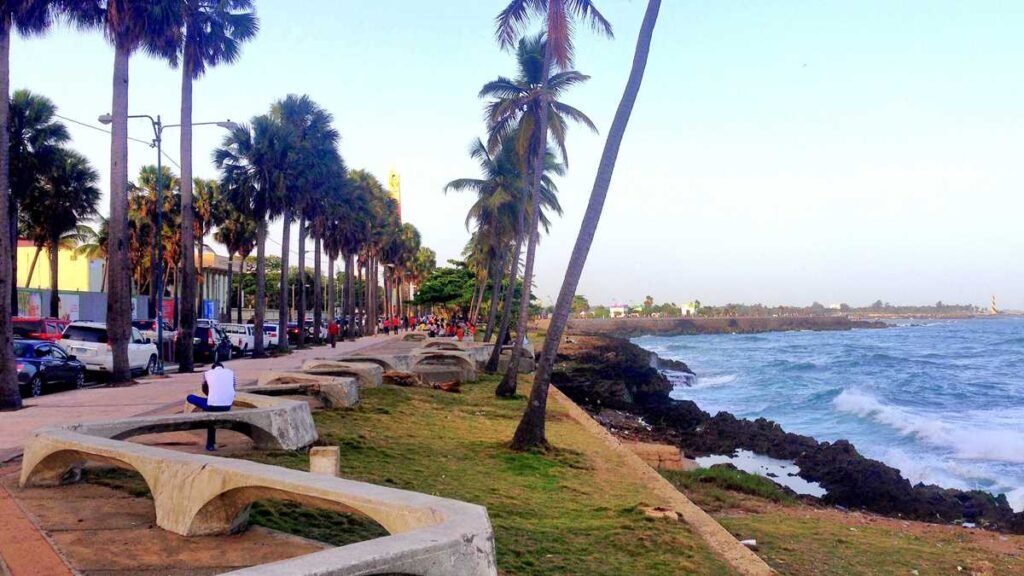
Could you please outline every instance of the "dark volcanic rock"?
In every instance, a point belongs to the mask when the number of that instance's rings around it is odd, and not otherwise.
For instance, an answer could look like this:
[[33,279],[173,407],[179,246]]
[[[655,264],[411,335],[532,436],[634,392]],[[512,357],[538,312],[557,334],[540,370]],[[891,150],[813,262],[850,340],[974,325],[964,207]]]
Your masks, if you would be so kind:
[[551,382],[575,402],[595,411],[603,407],[624,409],[657,401],[666,401],[673,386],[657,368],[655,355],[625,340],[601,336],[574,336],[559,348],[558,364],[552,374]]
[[1004,495],[997,496],[981,491],[965,491],[920,484],[913,487],[895,468],[863,456],[846,440],[819,443],[814,438],[786,432],[780,425],[767,419],[743,420],[724,411],[712,417],[693,402],[672,400],[669,396],[672,386],[656,367],[691,373],[684,363],[671,365],[627,341],[612,337],[574,335],[571,342],[562,346],[552,382],[572,399],[600,416],[598,421],[632,437],[676,444],[689,456],[732,453],[741,449],[776,458],[796,461],[802,478],[820,484],[828,493],[822,500],[829,504],[931,522],[973,522],[984,527],[1024,534],[1024,513],[1013,513]]

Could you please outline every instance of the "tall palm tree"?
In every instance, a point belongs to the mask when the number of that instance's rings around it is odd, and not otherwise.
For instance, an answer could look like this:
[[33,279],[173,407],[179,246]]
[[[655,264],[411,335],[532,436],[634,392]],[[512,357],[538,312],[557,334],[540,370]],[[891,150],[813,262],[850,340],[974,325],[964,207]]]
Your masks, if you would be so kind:
[[10,232],[17,227],[16,218],[12,219],[10,198],[11,180],[9,119],[11,109],[6,105],[10,97],[10,43],[12,31],[17,31],[24,35],[44,33],[52,22],[48,2],[41,0],[4,0],[0,5],[0,96],[4,105],[0,105],[0,410],[20,409],[22,405],[17,379],[15,358],[13,350],[13,335],[11,319],[17,312],[17,297],[14,284],[18,278],[13,273],[13,264],[16,260],[16,237],[12,240]]
[[111,239],[108,263],[109,288],[107,306],[107,327],[113,354],[112,382],[125,382],[131,378],[127,352],[127,347],[131,332],[131,293],[128,248],[128,210],[127,135],[129,80],[129,62],[132,55],[141,49],[160,58],[172,60],[176,53],[176,31],[181,29],[181,14],[175,0],[52,0],[57,9],[66,12],[79,26],[100,29],[114,48],[113,84],[111,109],[110,230]]
[[[596,131],[596,127],[585,114],[557,99],[568,89],[590,78],[578,72],[562,68],[553,76],[551,60],[554,42],[547,40],[544,33],[533,37],[520,40],[517,47],[518,76],[513,80],[500,78],[485,85],[481,91],[481,96],[495,98],[487,107],[491,148],[514,135],[515,147],[526,161],[530,194],[530,215],[525,229],[527,249],[523,275],[522,303],[529,303],[536,250],[539,239],[540,187],[549,138],[560,151],[563,163],[568,161],[565,141],[567,122],[571,120]],[[518,362],[511,362],[497,391],[500,396],[514,396],[518,378]],[[513,357],[521,356],[529,314],[528,305],[520,306]],[[548,4],[549,11],[559,3],[552,0]]]
[[[303,329],[306,309],[305,272],[305,249],[306,221],[311,211],[306,207],[320,196],[333,179],[341,160],[337,150],[339,135],[332,125],[333,119],[332,115],[306,95],[293,94],[275,103],[270,113],[282,126],[287,139],[287,176],[285,180],[285,193],[287,198],[284,230],[282,238],[282,257],[287,253],[291,217],[297,215],[299,219],[298,240],[298,284],[297,321],[300,327],[298,334],[298,345],[303,347],[305,334]],[[283,272],[281,280],[282,302],[287,303],[287,261],[282,263]],[[283,314],[279,330],[286,335],[287,315]],[[287,341],[283,341],[283,346],[287,347]]]
[[100,191],[96,186],[99,176],[84,156],[69,150],[61,150],[54,166],[46,173],[42,175],[40,185],[34,187],[26,199],[24,213],[26,220],[48,250],[50,259],[50,316],[59,317],[58,277],[59,249],[71,241],[77,246],[77,242],[84,239],[79,233],[78,227],[81,222],[95,215],[100,198]]
[[[181,311],[181,329],[190,334],[194,328],[196,312],[197,272],[194,261],[195,241],[193,226],[192,124],[193,82],[201,77],[207,69],[223,63],[231,64],[239,58],[242,44],[255,36],[259,27],[252,0],[178,0],[182,15],[179,41],[182,69],[181,94],[181,135],[180,146],[182,186],[182,238],[183,270],[181,291],[184,305]],[[191,372],[194,368],[192,339],[185,338],[181,347],[179,358],[179,372]],[[199,243],[200,259],[202,252],[202,239]]]
[[[263,328],[266,306],[266,241],[268,220],[284,212],[283,198],[280,193],[286,166],[286,139],[280,124],[268,115],[253,117],[251,124],[237,126],[224,140],[221,146],[213,152],[214,163],[222,171],[221,184],[228,200],[256,224],[256,286],[254,319],[255,329],[254,356],[259,357],[265,354],[263,335]],[[286,259],[287,248],[282,253],[282,267]],[[287,332],[280,332],[283,340]]]
[[[57,164],[63,146],[69,141],[70,137],[65,125],[56,118],[57,106],[48,98],[21,88],[11,96],[8,121],[10,181],[10,239],[13,246],[17,246],[20,204],[24,202],[34,188],[40,185],[41,175],[50,172]],[[17,280],[17,258],[12,258],[11,263],[12,282]],[[12,294],[12,306],[16,306],[16,289]]]
[[[229,293],[227,304],[227,317],[231,317],[232,307],[231,294],[232,288],[234,255],[243,255],[240,261],[243,262],[255,243],[256,229],[256,223],[247,215],[236,208],[222,196],[220,201],[222,205],[216,212],[218,219],[217,224],[218,228],[214,234],[214,239],[224,245],[228,252],[228,277],[227,281]],[[239,299],[238,323],[241,323],[241,310],[245,304]],[[239,275],[243,272],[241,262],[239,268]]]
[[607,138],[590,199],[556,304],[540,359],[534,377],[534,382],[527,407],[514,435],[512,447],[518,451],[546,445],[545,425],[547,397],[551,374],[557,351],[567,324],[574,296],[594,238],[609,188],[619,150],[637,97],[642,83],[654,30],[660,10],[660,0],[649,0],[639,34],[631,71]]

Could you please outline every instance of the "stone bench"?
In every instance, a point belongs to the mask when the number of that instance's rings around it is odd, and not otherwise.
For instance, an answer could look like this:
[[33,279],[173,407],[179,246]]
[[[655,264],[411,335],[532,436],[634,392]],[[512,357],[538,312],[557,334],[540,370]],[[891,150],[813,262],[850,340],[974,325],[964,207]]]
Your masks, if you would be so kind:
[[356,378],[360,387],[376,387],[381,385],[384,370],[380,366],[370,363],[363,363],[349,362],[325,359],[308,359],[302,363],[301,371],[308,374],[328,376]]
[[488,360],[493,347],[487,344],[470,341],[466,341],[460,342],[456,340],[442,339],[436,339],[428,342],[423,345],[423,349],[455,351],[465,353],[471,356],[476,362],[478,367],[482,367]]
[[290,449],[311,443],[317,437],[307,403],[239,392],[236,405],[253,408],[220,413],[200,413],[70,425],[36,430],[25,446],[20,481],[21,487],[57,485],[74,469],[90,461],[136,471],[143,477],[153,497],[157,526],[183,536],[228,534],[244,527],[250,505],[257,500],[278,499],[331,510],[365,515],[383,526],[392,535],[290,559],[231,572],[235,576],[292,575],[322,575],[351,576],[390,573],[429,576],[496,576],[493,531],[484,507],[424,494],[240,460],[185,453],[122,440],[137,434],[208,427],[209,423],[245,422],[257,432],[253,439],[268,446]]
[[255,386],[247,386],[238,388],[247,392],[273,396],[296,393],[306,394],[315,396],[322,400],[328,408],[350,407],[359,403],[358,385],[355,379],[294,372],[268,372],[261,374]]

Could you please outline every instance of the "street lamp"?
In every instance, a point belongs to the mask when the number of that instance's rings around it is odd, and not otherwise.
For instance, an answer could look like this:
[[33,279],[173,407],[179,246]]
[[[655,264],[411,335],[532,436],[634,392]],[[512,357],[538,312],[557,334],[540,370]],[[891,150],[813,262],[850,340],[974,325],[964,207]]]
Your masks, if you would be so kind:
[[[162,243],[158,237],[153,248],[153,258],[155,263],[153,273],[154,290],[158,300],[155,307],[157,328],[158,364],[155,374],[164,375],[163,352],[163,288],[162,284],[163,272],[163,248]],[[150,120],[154,133],[154,140],[152,146],[157,148],[156,230],[159,235],[162,231],[162,194],[163,190],[162,167],[162,133],[165,128],[180,128],[181,124],[164,125],[159,114],[154,119],[151,115],[128,115],[129,119],[145,118]],[[192,123],[191,126],[215,125],[228,130],[234,130],[239,126],[230,120],[222,121]],[[108,113],[99,116],[98,121],[105,125],[111,124],[113,120],[112,115]]]

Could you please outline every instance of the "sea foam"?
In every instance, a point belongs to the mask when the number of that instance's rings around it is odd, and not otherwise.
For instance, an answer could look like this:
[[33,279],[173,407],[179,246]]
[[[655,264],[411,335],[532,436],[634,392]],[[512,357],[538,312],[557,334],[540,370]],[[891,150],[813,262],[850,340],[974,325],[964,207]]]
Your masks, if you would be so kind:
[[904,408],[885,404],[872,395],[862,391],[845,389],[832,401],[837,410],[875,421],[898,430],[902,435],[911,436],[934,446],[951,450],[958,458],[973,460],[993,460],[1024,465],[1024,433],[1008,430],[991,429],[968,423],[956,423],[946,422],[933,415],[919,414]]

